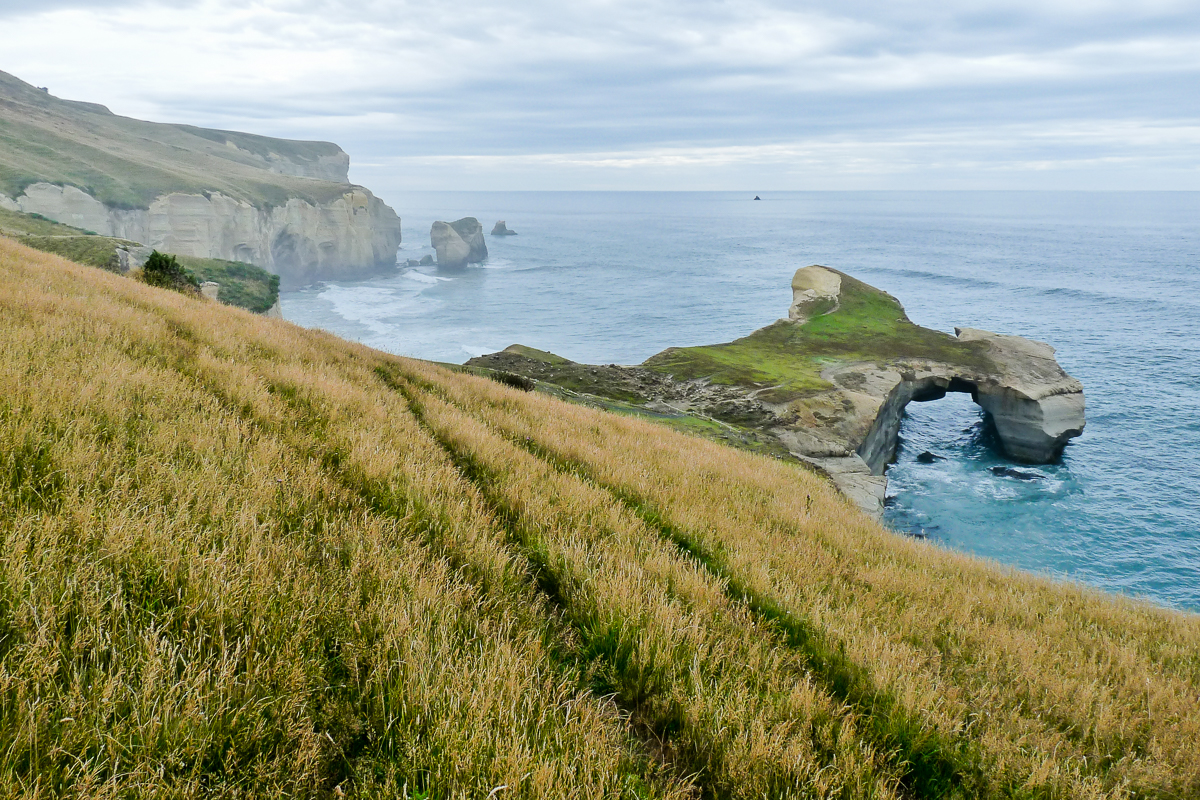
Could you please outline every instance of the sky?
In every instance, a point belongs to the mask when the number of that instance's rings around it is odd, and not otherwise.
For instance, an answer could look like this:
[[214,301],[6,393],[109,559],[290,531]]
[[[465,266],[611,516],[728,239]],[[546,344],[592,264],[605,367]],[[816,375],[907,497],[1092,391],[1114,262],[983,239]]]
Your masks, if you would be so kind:
[[129,2],[122,0],[0,0],[0,69],[66,98],[106,104],[117,114],[285,137],[337,141],[352,157],[351,179],[382,194],[410,190],[794,190],[939,189],[1200,190],[1200,0],[1012,0],[737,2],[640,0],[348,2],[317,0]]

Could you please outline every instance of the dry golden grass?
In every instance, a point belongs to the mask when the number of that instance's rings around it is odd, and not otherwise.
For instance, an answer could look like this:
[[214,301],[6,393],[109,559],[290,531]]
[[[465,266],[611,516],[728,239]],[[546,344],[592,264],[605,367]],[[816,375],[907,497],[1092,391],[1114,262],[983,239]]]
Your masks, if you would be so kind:
[[727,797],[1200,797],[1200,619],[1072,586],[1051,583],[893,535],[852,509],[817,477],[787,464],[341,341],[331,336],[164,292],[0,240],[0,787],[0,795],[39,797]]
[[412,364],[411,369],[461,407],[566,468],[580,472],[659,524],[664,536],[684,542],[758,604],[764,616],[814,631],[817,651],[833,643],[868,674],[873,693],[884,692],[955,746],[961,746],[962,778],[972,793],[1094,797],[1123,796],[1200,797],[1200,618],[1017,573],[891,534],[853,510],[814,476],[789,465],[674,434],[642,421],[571,408],[539,395],[517,393],[489,381],[462,375],[448,380],[428,367]]
[[[244,363],[205,347],[187,325],[208,316],[210,306],[0,243],[0,490],[0,795],[7,797],[413,796],[482,797],[499,785],[511,796],[679,796],[687,787],[660,775],[612,703],[585,690],[577,666],[555,651],[558,624],[527,587],[524,606],[516,606],[517,576],[508,594],[486,591],[428,542],[431,519],[414,503],[384,515],[345,487],[305,442],[314,434],[265,388],[265,374],[310,369],[326,343],[282,324],[273,327],[240,312],[209,320],[203,333],[213,338],[254,327],[262,340],[243,342]],[[295,361],[266,359],[265,342],[294,351]],[[469,536],[479,520],[443,510]]]

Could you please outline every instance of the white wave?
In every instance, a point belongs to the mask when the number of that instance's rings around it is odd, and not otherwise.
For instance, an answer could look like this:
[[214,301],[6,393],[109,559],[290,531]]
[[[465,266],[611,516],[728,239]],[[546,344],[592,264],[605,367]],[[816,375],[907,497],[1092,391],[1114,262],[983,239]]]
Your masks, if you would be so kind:
[[465,353],[472,357],[476,357],[491,353],[495,353],[502,349],[498,347],[473,345],[460,343],[460,349]]
[[414,271],[409,271],[401,274],[404,277],[417,282],[430,285],[436,285],[438,282],[451,281],[451,278],[442,277],[429,275]]
[[320,299],[330,304],[335,314],[345,320],[363,326],[376,336],[394,334],[396,326],[387,321],[419,302],[414,295],[380,287],[360,286],[350,287],[331,285],[325,287],[319,295]]

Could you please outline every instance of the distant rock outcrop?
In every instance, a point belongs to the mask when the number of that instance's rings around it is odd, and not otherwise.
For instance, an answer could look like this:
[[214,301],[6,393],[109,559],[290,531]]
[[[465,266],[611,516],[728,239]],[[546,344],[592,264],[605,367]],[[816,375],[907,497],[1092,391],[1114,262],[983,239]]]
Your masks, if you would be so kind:
[[517,235],[517,232],[508,229],[505,221],[501,220],[496,222],[492,230],[490,235],[495,236],[504,236]]
[[431,228],[431,243],[437,254],[437,265],[444,267],[460,267],[470,263],[479,263],[486,259],[488,254],[481,223],[474,217],[466,217],[451,223],[440,221],[434,222]]

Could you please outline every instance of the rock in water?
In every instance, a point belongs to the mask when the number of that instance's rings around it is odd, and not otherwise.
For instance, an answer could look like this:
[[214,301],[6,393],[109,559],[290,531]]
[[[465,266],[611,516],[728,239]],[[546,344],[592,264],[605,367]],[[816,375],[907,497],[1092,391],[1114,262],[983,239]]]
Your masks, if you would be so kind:
[[1062,370],[1054,357],[1055,349],[1046,343],[1015,336],[1007,336],[976,329],[955,328],[956,336],[962,342],[981,342],[987,345],[987,354],[998,369],[993,376],[975,382],[972,398],[993,416],[1004,450],[1018,460],[1034,463],[1045,463],[1058,457],[1068,440],[1081,434],[1084,426],[1085,406],[1082,384]]
[[1019,470],[1011,467],[1001,466],[994,466],[989,469],[994,474],[1003,477],[1009,477],[1025,481],[1042,480],[1045,476],[1039,473]]
[[482,226],[476,218],[466,217],[451,223],[440,221],[434,222],[431,229],[431,243],[437,253],[437,265],[444,267],[460,267],[470,263],[478,263],[486,259],[488,254],[482,231]]
[[935,454],[929,451],[925,451],[916,456],[916,462],[924,464],[931,464],[944,459],[944,457]]
[[427,254],[422,256],[419,262],[419,266],[427,266],[435,264],[433,256]]
[[501,220],[501,221],[496,222],[491,232],[491,235],[496,236],[502,236],[517,235],[517,232],[508,229],[505,221]]

